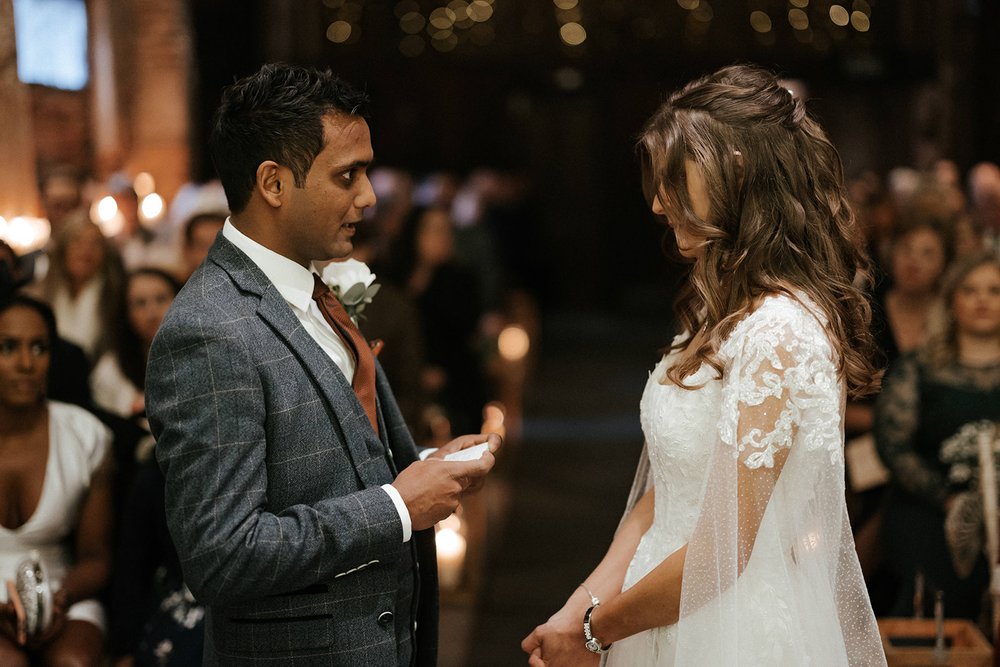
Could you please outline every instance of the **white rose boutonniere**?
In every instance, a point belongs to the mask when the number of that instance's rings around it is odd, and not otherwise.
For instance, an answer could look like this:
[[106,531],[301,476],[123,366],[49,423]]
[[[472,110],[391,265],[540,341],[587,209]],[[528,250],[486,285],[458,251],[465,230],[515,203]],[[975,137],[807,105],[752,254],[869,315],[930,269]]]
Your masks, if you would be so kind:
[[343,261],[330,262],[323,270],[320,278],[327,284],[344,307],[349,316],[357,323],[367,305],[371,303],[382,285],[374,282],[376,277],[366,264],[354,259],[348,259]]

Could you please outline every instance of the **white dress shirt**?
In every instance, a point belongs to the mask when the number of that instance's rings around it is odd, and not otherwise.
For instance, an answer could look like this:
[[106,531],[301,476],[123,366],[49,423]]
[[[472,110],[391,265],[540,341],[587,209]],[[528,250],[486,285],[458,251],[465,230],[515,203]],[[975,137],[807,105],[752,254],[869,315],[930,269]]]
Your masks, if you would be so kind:
[[[310,270],[256,242],[238,230],[227,217],[222,232],[224,237],[249,257],[273,284],[304,328],[343,373],[349,384],[353,381],[355,363],[352,352],[324,318],[312,296],[314,285],[313,273],[320,274],[314,265]],[[390,497],[399,514],[402,525],[404,543],[412,536],[412,525],[409,513],[398,491],[390,483],[381,486]]]

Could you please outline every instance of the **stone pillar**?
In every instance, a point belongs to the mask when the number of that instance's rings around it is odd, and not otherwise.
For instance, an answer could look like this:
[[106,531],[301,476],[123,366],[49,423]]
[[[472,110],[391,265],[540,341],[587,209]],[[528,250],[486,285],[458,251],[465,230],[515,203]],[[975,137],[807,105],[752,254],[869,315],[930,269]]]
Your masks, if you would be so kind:
[[93,175],[102,180],[123,167],[125,151],[123,132],[123,119],[119,93],[120,88],[116,66],[120,49],[116,49],[115,34],[111,0],[90,0],[89,5],[89,18],[91,77],[92,138],[94,155]]
[[183,0],[134,0],[132,10],[133,23],[131,39],[134,56],[131,64],[133,85],[130,114],[131,148],[125,166],[130,175],[147,170],[156,178],[157,190],[169,202],[180,186],[190,179],[190,100],[193,48],[186,4]]
[[7,219],[19,215],[38,216],[39,204],[36,171],[36,160],[29,88],[18,79],[13,10],[12,0],[0,0],[0,120],[0,154],[4,159],[3,177],[0,181],[0,215]]
[[169,202],[180,186],[190,179],[190,108],[193,49],[190,24],[185,0],[90,0],[93,126],[95,175],[103,180],[119,169],[132,177],[145,170],[155,177],[157,191]]

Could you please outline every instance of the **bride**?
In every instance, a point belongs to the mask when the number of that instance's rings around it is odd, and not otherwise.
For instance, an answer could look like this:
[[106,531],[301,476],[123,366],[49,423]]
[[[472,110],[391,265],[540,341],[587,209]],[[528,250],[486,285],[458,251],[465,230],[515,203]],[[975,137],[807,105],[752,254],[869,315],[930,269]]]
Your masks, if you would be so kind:
[[679,253],[693,262],[689,282],[675,305],[683,331],[651,374],[639,406],[646,447],[625,516],[604,559],[556,613],[521,642],[533,667],[583,666],[603,662],[614,667],[714,665],[885,665],[885,658],[856,555],[844,499],[843,419],[845,399],[876,390],[879,375],[870,362],[869,307],[852,282],[867,264],[856,243],[854,217],[846,201],[840,157],[820,127],[771,73],[752,66],[731,66],[693,82],[671,96],[646,124],[639,143],[652,210],[672,228]]

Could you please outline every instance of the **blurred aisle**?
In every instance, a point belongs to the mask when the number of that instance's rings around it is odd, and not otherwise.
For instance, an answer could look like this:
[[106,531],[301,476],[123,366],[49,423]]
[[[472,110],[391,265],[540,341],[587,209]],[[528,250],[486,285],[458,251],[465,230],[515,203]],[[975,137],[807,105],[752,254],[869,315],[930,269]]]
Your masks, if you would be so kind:
[[575,313],[547,317],[539,367],[526,393],[524,434],[520,446],[510,453],[500,472],[507,511],[503,521],[492,534],[481,592],[468,635],[462,621],[446,614],[442,620],[442,644],[466,635],[465,658],[441,666],[464,665],[479,667],[527,664],[518,644],[523,636],[561,606],[566,597],[600,559],[612,537],[625,502],[642,441],[638,411],[639,397],[661,346],[667,341],[665,315],[626,317]]

